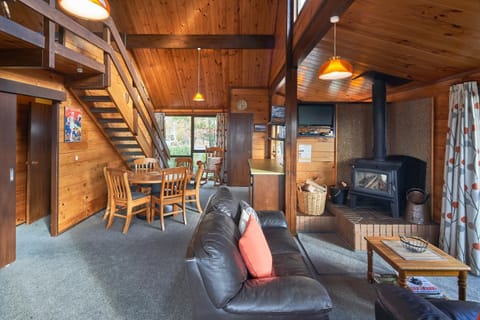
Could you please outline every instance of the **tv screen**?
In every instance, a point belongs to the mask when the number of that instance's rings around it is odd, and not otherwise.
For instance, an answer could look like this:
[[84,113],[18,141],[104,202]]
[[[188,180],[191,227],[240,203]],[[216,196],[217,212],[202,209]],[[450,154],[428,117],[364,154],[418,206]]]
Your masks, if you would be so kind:
[[323,126],[333,128],[334,124],[335,114],[335,104],[298,104],[298,126]]

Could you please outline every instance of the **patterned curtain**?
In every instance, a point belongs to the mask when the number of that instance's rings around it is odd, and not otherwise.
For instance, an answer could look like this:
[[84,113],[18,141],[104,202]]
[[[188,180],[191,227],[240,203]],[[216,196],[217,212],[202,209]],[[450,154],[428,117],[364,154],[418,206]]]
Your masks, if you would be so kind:
[[[161,132],[159,133],[165,137],[165,113],[154,112],[155,119],[159,127]],[[157,151],[155,151],[154,157],[160,160],[160,157]],[[166,164],[162,163],[162,167],[168,167],[168,164]]]
[[467,82],[463,84],[453,85],[450,89],[449,107],[450,107],[445,157],[444,182],[442,198],[442,206],[440,232],[440,246],[444,251],[470,266],[473,274],[480,275],[480,213],[479,209],[480,203],[479,191],[480,158],[479,131],[480,125],[478,88],[476,82]]
[[227,165],[228,161],[227,154],[228,121],[228,113],[217,113],[217,132],[216,136],[217,142],[217,146],[223,148],[224,150],[223,172],[222,175],[223,181],[228,181],[228,173],[226,169],[228,167]]

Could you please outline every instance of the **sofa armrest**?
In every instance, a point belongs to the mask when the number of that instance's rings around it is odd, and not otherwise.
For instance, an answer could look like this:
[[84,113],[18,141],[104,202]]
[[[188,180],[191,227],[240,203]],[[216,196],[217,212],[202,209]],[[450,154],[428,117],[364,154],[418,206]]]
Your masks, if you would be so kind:
[[480,303],[472,301],[451,300],[439,299],[432,299],[429,301],[444,313],[448,315],[452,319],[465,319],[478,320],[477,316],[480,317]]
[[276,277],[256,279],[250,279],[245,282],[243,287],[240,291],[224,308],[227,312],[240,314],[251,313],[267,314],[271,315],[277,313],[296,313],[301,314],[322,313],[326,313],[330,311],[332,307],[332,302],[325,288],[317,281],[311,278],[300,276],[288,276],[286,277]]
[[283,211],[275,210],[260,210],[256,212],[259,218],[260,222],[262,228],[269,228],[273,227],[282,228],[287,228],[287,225]]
[[376,286],[377,294],[376,309],[380,308],[383,310],[376,310],[376,319],[385,319],[385,315],[388,315],[388,319],[408,320],[413,319],[426,319],[449,320],[450,318],[427,300],[420,296],[405,288],[399,287],[395,285],[387,284],[380,284]]

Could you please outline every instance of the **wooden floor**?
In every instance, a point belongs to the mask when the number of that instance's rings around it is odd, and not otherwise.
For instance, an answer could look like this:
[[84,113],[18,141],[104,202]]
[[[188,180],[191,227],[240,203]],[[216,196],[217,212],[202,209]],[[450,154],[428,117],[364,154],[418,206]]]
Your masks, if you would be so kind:
[[407,222],[403,217],[397,218],[393,218],[388,210],[380,207],[369,206],[359,207],[353,209],[345,205],[336,205],[327,200],[326,207],[326,212],[320,216],[315,216],[297,215],[297,232],[337,232],[349,245],[354,250],[366,250],[366,245],[365,236],[382,236],[413,235],[418,236],[436,245],[438,241],[439,228],[439,224],[424,224],[420,225]]

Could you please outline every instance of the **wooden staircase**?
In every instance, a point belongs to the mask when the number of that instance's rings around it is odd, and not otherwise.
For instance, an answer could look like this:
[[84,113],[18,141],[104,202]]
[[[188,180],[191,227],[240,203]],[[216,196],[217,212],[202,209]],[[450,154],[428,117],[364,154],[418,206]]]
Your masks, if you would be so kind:
[[[69,90],[83,106],[124,161],[126,165],[130,166],[135,158],[144,157],[156,157],[162,167],[168,167],[169,151],[164,138],[153,114],[153,107],[145,92],[137,71],[129,57],[112,20],[105,22],[108,29],[108,39],[115,38],[115,47],[118,51],[113,50],[104,54],[105,73],[95,76],[90,76],[70,81]],[[143,90],[136,90],[140,85]]]
[[32,30],[13,20],[0,16],[0,33],[10,41],[9,46],[21,48],[20,52],[29,51],[29,55],[14,60],[17,65],[5,64],[11,67],[32,66],[54,71],[65,76],[65,85],[94,121],[128,166],[134,158],[145,156],[157,158],[162,167],[168,167],[169,151],[162,132],[155,118],[154,107],[151,103],[133,60],[130,56],[112,19],[103,20],[103,31],[101,35],[94,33],[57,9],[54,1],[17,0],[24,6],[43,16],[43,35],[36,30]]

